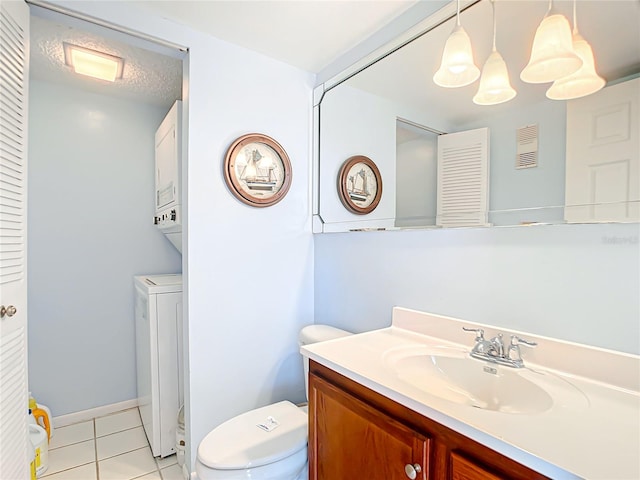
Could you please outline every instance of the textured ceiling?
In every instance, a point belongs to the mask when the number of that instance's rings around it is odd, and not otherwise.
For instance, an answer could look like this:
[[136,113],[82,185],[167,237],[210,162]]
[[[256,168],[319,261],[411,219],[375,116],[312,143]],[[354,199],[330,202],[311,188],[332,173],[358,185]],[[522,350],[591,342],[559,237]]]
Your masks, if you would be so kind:
[[[161,16],[224,40],[243,46],[311,72],[315,73],[414,5],[417,0],[320,0],[286,1],[279,0],[257,1],[249,0],[239,1],[220,0],[190,1],[121,0],[137,8]],[[31,78],[60,83],[94,92],[168,107],[177,99],[181,99],[182,62],[178,59],[132,45],[121,36],[121,41],[114,40],[110,35],[103,35],[99,27],[84,28],[83,22],[62,15],[45,13],[31,16]],[[124,58],[123,78],[112,83],[78,75],[65,65],[63,41]]]
[[419,0],[207,0],[159,1],[155,0],[124,0],[140,8],[227,41],[261,53],[312,73],[317,73],[351,48],[373,34],[414,5]]
[[[153,51],[137,47],[56,21],[31,15],[31,78],[63,84],[97,93],[119,97],[159,106],[170,107],[176,99],[181,99],[182,83],[182,61]],[[112,83],[76,74],[71,68],[65,64],[63,42],[77,45],[124,58],[123,78]]]

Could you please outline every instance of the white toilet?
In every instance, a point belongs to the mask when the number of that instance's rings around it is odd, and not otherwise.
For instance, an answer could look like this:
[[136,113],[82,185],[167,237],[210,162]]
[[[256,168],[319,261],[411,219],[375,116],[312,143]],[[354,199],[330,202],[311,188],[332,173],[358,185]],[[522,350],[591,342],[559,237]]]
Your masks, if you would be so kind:
[[[304,480],[308,479],[307,450],[308,420],[307,407],[298,407],[287,400],[243,413],[223,423],[207,434],[198,447],[196,463],[196,475],[201,480]],[[333,339],[349,335],[351,333],[326,325],[311,325],[302,329],[299,336],[299,344],[304,345]],[[308,374],[308,358],[303,357],[304,362],[305,384],[307,388]]]

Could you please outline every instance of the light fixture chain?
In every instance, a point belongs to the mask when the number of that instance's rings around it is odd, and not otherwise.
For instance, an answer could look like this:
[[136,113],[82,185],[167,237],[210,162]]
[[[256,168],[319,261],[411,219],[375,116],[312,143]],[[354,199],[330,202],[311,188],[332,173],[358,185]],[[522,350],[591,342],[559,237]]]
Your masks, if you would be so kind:
[[495,0],[491,0],[492,9],[493,13],[493,52],[497,51],[496,46],[496,15]]

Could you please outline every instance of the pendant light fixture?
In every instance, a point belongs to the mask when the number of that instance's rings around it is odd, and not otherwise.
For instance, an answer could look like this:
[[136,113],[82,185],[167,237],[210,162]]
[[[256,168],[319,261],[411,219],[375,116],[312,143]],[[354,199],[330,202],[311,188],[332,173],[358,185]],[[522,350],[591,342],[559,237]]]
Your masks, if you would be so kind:
[[447,40],[444,49],[440,68],[433,77],[433,81],[438,85],[443,87],[450,88],[462,87],[472,83],[479,77],[480,72],[473,59],[473,54],[470,39],[468,35],[460,23],[460,0],[457,0],[457,8],[456,25]]
[[606,81],[596,73],[595,64],[592,48],[579,32],[577,23],[576,4],[576,0],[574,0],[573,7],[573,20],[574,24],[573,35],[573,47],[578,56],[582,59],[583,63],[582,67],[576,72],[570,75],[555,81],[551,87],[545,92],[547,97],[554,100],[565,100],[577,98],[589,95],[598,91],[604,87]]
[[552,4],[553,0],[549,0],[549,7],[546,14],[536,31],[529,62],[521,73],[520,78],[524,81],[530,83],[542,83],[551,82],[576,72],[581,67],[583,62],[573,49],[569,22],[563,15],[553,12]]
[[493,105],[503,103],[512,99],[516,96],[516,92],[511,86],[507,67],[502,57],[496,48],[496,21],[495,0],[491,0],[493,12],[493,45],[492,52],[486,61],[483,67],[478,91],[473,98],[474,103],[480,105]]

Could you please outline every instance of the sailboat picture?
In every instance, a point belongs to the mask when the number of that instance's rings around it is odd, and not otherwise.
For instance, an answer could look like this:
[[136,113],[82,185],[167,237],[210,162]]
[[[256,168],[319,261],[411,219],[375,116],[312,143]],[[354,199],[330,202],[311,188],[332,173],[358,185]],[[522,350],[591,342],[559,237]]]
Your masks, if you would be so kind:
[[368,157],[361,155],[356,155],[346,160],[342,166],[338,178],[338,194],[341,201],[346,208],[353,213],[361,215],[370,213],[376,208],[380,201],[382,193],[382,180],[380,172],[374,162]]
[[248,148],[244,151],[247,162],[242,169],[239,177],[247,186],[251,190],[260,190],[273,192],[277,184],[277,180],[275,172],[276,165],[272,158],[267,157],[260,152],[258,148]]
[[355,175],[351,175],[348,177],[349,181],[348,194],[352,200],[361,202],[365,202],[370,195],[368,188],[366,171],[362,167]]
[[273,205],[281,200],[286,194],[291,184],[291,165],[288,157],[282,146],[270,137],[260,134],[248,134],[240,137],[230,146],[225,157],[225,163],[224,167],[225,179],[230,190],[239,200],[251,206],[262,207]]

